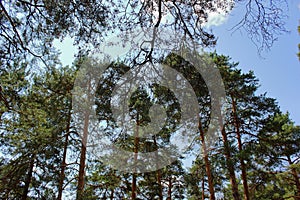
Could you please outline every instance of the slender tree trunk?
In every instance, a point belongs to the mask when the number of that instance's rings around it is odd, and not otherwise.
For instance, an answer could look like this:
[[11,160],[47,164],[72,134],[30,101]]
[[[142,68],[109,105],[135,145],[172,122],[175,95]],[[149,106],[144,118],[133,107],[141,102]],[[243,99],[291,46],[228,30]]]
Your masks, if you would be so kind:
[[215,193],[214,188],[212,175],[210,163],[207,150],[205,139],[205,135],[204,131],[202,127],[202,124],[199,118],[198,126],[199,132],[200,130],[200,137],[202,144],[202,148],[203,154],[205,165],[206,173],[208,178],[208,182],[210,195],[210,200],[215,200]]
[[28,171],[25,181],[24,189],[21,197],[21,200],[26,200],[27,198],[27,197],[29,190],[30,185],[32,178],[33,171],[35,158],[35,155],[32,155],[31,157]]
[[111,189],[110,200],[113,200],[114,198],[114,189]]
[[172,200],[172,182],[171,178],[169,178],[168,189],[168,198],[166,199],[171,200]]
[[131,199],[134,200],[135,200],[137,195],[136,190],[136,186],[137,188],[136,183],[136,173],[133,173],[132,178],[132,192]]
[[205,180],[203,177],[202,182],[202,200],[205,200]]
[[229,143],[227,136],[226,130],[225,129],[225,125],[224,127],[223,122],[222,115],[221,106],[219,105],[220,110],[219,108],[218,119],[220,128],[223,142],[224,146],[224,153],[229,174],[229,177],[232,189],[233,199],[236,200],[241,200],[238,190],[238,184],[237,184],[235,172],[234,165],[231,155]]
[[132,194],[131,199],[134,200],[136,199],[137,195],[137,185],[136,180],[137,182],[136,177],[136,165],[138,156],[138,152],[139,148],[138,149],[139,143],[139,114],[137,114],[137,124],[135,133],[134,142],[134,170],[132,176]]
[[161,171],[159,168],[157,171],[157,180],[159,187],[159,199],[162,200],[163,200],[163,189],[162,191],[163,187],[162,189],[161,178]]
[[[231,95],[232,102],[233,114],[236,131],[238,143],[238,148],[240,153],[241,152],[243,151],[242,142],[241,138],[240,129],[237,113],[236,103],[234,97]],[[242,156],[239,157],[239,158],[241,166],[242,176],[243,185],[244,191],[244,200],[250,200],[249,193],[248,183],[247,178],[247,172],[246,165]]]
[[[60,178],[59,182],[58,195],[57,199],[59,200],[63,199],[62,198],[63,187],[65,176],[66,160],[68,144],[70,128],[71,118],[71,106],[70,107],[69,105],[68,118],[66,129],[65,142],[64,141],[63,155],[61,169]],[[70,101],[70,106],[71,104],[71,102]]]
[[224,152],[226,160],[226,162],[228,169],[230,180],[231,185],[232,189],[233,197],[234,200],[239,200],[241,199],[238,191],[238,187],[236,179],[235,171],[234,166],[231,155],[230,151],[229,142],[227,136],[227,134],[224,127],[223,127],[221,131],[222,135],[223,142],[224,144]]
[[[299,176],[295,168],[292,168],[291,173],[292,171],[292,175],[294,179],[297,190],[297,193],[295,198],[293,199],[297,200],[300,200],[300,185]],[[291,156],[287,156],[289,164],[290,165],[294,164],[293,163],[290,157]]]
[[[157,171],[156,176],[157,174],[157,182],[159,186],[159,199],[162,200],[163,200],[162,184],[161,181],[161,171],[162,170],[158,169],[158,153],[159,152],[155,151],[156,159],[156,163]],[[154,146],[157,148],[156,136],[155,135],[153,136]]]
[[84,127],[82,141],[81,151],[79,169],[78,185],[77,192],[77,199],[82,199],[83,197],[84,188],[85,170],[86,152],[86,147],[88,134],[89,118],[89,112],[87,112],[85,116],[84,123]]
[[88,80],[87,93],[88,91],[87,99],[86,99],[88,103],[88,107],[84,114],[84,122],[82,140],[81,151],[79,167],[78,187],[77,188],[77,195],[76,199],[79,200],[83,199],[84,198],[83,194],[84,192],[84,188],[85,180],[84,182],[85,177],[86,157],[86,147],[87,143],[89,126],[90,110],[89,104],[91,100],[92,99],[91,94],[92,89],[91,80]]

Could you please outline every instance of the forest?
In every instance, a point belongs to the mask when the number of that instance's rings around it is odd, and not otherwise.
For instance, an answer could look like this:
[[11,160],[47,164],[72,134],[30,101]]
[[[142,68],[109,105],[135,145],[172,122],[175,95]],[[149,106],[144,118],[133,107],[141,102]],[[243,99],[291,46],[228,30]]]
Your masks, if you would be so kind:
[[[210,12],[229,13],[238,5],[245,5],[245,13],[234,29],[246,31],[259,52],[270,50],[280,35],[287,31],[284,26],[286,1],[238,0],[192,0],[188,1],[174,0],[104,0],[68,0],[64,1],[50,0],[2,0],[0,4],[0,152],[0,200],[57,199],[94,200],[98,199],[165,200],[300,200],[300,126],[295,124],[289,113],[282,111],[277,100],[259,89],[260,83],[253,70],[244,71],[239,63],[228,55],[219,54],[215,51],[204,52],[203,48],[219,45],[217,38],[211,30],[205,27]],[[60,52],[53,44],[55,40],[62,40],[67,37],[73,38],[77,51],[71,65],[64,65],[60,59]],[[129,44],[131,50],[122,56],[109,59],[102,55],[112,55],[116,52],[105,52],[99,49],[112,46],[114,51],[121,42]],[[133,29],[139,30],[147,38],[141,42],[131,33]],[[119,39],[113,44],[107,43],[107,37],[114,35]],[[173,32],[177,40],[167,34]],[[160,80],[156,84],[151,80]]]

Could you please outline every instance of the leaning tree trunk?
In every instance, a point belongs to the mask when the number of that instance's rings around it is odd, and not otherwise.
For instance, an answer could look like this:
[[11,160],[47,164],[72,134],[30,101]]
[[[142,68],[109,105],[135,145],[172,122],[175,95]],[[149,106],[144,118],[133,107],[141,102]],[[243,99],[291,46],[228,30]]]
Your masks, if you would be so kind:
[[[237,113],[236,103],[234,98],[235,97],[231,96],[232,101],[232,105],[234,121],[235,125],[237,138],[238,144],[239,153],[243,151],[242,142],[241,138],[240,129]],[[244,199],[246,200],[250,200],[249,193],[248,183],[247,178],[247,174],[246,165],[242,156],[239,157],[239,158],[241,166],[243,186],[244,190]]]

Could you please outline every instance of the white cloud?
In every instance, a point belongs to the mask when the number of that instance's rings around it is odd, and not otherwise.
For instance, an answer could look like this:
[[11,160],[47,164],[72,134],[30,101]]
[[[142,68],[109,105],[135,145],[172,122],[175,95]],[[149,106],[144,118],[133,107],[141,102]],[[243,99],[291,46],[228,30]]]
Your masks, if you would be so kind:
[[228,18],[229,18],[229,14],[231,13],[234,6],[235,2],[234,0],[224,0],[220,2],[222,2],[222,6],[221,8],[217,8],[217,11],[209,13],[208,12],[208,17],[207,22],[203,25],[208,28],[212,26],[219,26],[227,22]]
[[229,15],[225,13],[221,13],[213,12],[208,14],[208,21],[203,25],[208,28],[212,26],[219,26],[225,23],[228,19]]

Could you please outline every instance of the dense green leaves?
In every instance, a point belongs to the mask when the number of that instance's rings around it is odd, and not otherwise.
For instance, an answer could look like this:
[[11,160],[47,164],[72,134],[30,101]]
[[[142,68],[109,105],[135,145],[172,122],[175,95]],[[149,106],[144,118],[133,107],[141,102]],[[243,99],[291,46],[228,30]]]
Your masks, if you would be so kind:
[[[221,56],[214,53],[210,55],[218,67],[223,78],[228,105],[223,128],[213,146],[203,157],[203,141],[200,135],[206,133],[210,112],[210,98],[205,82],[191,65],[180,57],[170,54],[164,61],[182,73],[191,83],[198,99],[202,126],[191,150],[185,153],[191,155],[192,168],[186,168],[182,157],[172,164],[156,171],[138,174],[122,173],[106,165],[87,150],[86,154],[83,177],[83,189],[80,198],[89,199],[129,199],[136,193],[135,199],[212,199],[211,190],[215,191],[215,197],[224,199],[241,198],[248,192],[248,199],[297,199],[299,195],[299,163],[300,129],[292,123],[287,114],[282,114],[274,99],[270,98],[265,94],[256,94],[259,84],[253,72],[245,73],[238,69],[236,63],[230,63],[229,57]],[[53,68],[49,71],[34,75],[31,79],[27,78],[26,64],[18,62],[1,72],[1,128],[0,195],[5,199],[54,199],[75,198],[78,182],[79,156],[82,150],[80,131],[71,117],[73,113],[71,96],[76,72],[82,60],[77,60],[73,67]],[[96,95],[96,109],[98,120],[105,123],[103,131],[116,145],[129,151],[141,153],[154,151],[169,144],[170,140],[181,117],[181,108],[172,91],[158,84],[153,84],[146,87],[138,87],[128,100],[130,118],[142,126],[151,123],[150,112],[154,103],[164,106],[167,120],[162,130],[151,137],[136,139],[135,135],[120,135],[116,130],[117,125],[113,118],[110,103],[113,89],[118,81],[130,68],[119,62],[110,64],[100,79]],[[152,165],[158,164],[157,158]]]

